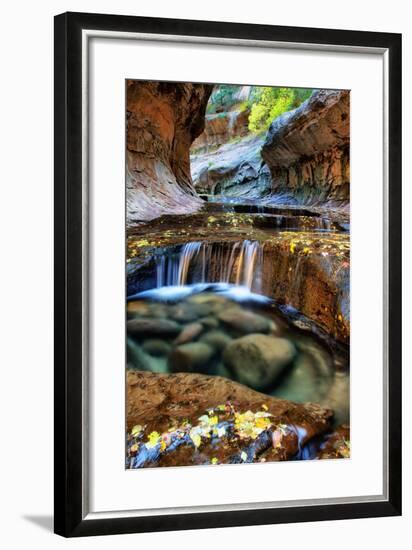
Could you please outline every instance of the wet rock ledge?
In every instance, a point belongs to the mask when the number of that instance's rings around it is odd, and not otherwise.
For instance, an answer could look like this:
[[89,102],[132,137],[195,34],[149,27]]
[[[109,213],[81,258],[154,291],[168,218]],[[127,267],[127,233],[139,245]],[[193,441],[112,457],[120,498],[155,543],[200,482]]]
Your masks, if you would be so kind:
[[259,462],[298,459],[306,444],[327,432],[331,425],[332,411],[314,403],[298,404],[265,395],[221,377],[190,373],[164,374],[131,371],[127,372],[127,427],[128,433],[126,466],[131,469],[143,467]]

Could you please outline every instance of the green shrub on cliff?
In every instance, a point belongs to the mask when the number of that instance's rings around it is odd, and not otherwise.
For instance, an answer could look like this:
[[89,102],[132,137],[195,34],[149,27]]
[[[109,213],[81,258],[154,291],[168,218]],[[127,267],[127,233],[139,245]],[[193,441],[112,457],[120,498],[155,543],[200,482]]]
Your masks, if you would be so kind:
[[252,96],[250,101],[251,105],[251,112],[249,116],[249,130],[256,133],[266,131],[269,127],[272,121],[282,114],[297,107],[311,95],[312,89],[293,88],[257,87],[253,91]]
[[239,89],[239,86],[227,85],[217,85],[214,89],[209,100],[207,108],[207,113],[211,114],[213,113],[227,111],[230,106],[234,100],[234,96]]

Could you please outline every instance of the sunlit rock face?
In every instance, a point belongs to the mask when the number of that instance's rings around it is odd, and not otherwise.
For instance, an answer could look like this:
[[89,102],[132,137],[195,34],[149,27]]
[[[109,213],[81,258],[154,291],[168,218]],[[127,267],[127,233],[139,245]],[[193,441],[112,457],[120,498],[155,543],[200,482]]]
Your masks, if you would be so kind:
[[194,142],[192,146],[192,151],[197,151],[219,146],[235,138],[243,137],[249,133],[248,126],[249,110],[238,111],[238,110],[211,114],[206,115],[205,122],[205,128],[203,132]]
[[152,82],[144,82],[129,80],[127,84],[127,145],[126,150],[127,220],[128,224],[150,220],[167,213],[180,214],[195,212],[201,207],[202,202],[196,195],[191,179],[189,149],[192,143],[203,131],[206,105],[212,89],[211,85]]
[[296,109],[280,116],[271,124],[260,154],[271,171],[273,193],[285,194],[303,204],[330,204],[341,206],[349,203],[349,184],[350,180],[349,163],[349,144],[350,124],[349,91],[318,90],[309,99]]
[[270,188],[270,173],[268,167],[263,164],[260,152],[264,141],[264,136],[257,136],[249,131],[248,127],[250,111],[245,105],[251,91],[251,86],[239,86],[237,91],[232,97],[230,101],[223,105],[218,112],[205,115],[205,130],[193,143],[191,149],[191,166],[193,182],[198,193],[210,195],[224,195],[228,197],[241,197],[247,199],[256,199],[267,193]]

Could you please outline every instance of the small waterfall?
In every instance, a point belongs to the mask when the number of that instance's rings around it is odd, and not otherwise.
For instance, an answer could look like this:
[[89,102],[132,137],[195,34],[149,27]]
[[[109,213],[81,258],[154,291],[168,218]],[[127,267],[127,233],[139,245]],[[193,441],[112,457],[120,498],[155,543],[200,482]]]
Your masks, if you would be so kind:
[[231,248],[229,259],[226,263],[224,269],[222,280],[222,282],[230,283],[230,277],[232,273],[236,258],[236,254],[240,244],[239,242],[235,242]]
[[304,273],[304,268],[305,264],[303,256],[299,256],[296,261],[295,265],[292,272],[293,274],[292,279],[290,282],[291,290],[292,295],[298,296],[300,291],[302,288],[303,281],[302,280]]
[[245,286],[251,289],[254,278],[257,273],[260,277],[260,270],[263,259],[263,249],[261,245],[258,241],[251,241],[245,240],[242,244],[239,257],[236,280],[236,284]]
[[170,258],[163,256],[156,256],[156,287],[159,288],[163,286],[169,286],[176,285],[178,280],[179,272],[179,263],[176,258]]
[[187,243],[179,250],[164,251],[155,257],[156,283],[157,288],[165,286],[183,286],[187,284],[204,283],[213,283],[222,282],[235,284],[259,291],[261,287],[261,278],[263,259],[263,246],[257,241],[244,240],[239,242],[227,243],[212,243],[195,241]]
[[[178,269],[177,285],[181,286],[187,283],[187,279],[189,267],[191,262],[193,258],[197,256],[202,247],[202,242],[191,242],[186,244],[185,244],[180,255],[180,259]],[[205,262],[202,262],[202,273],[203,273],[205,266],[204,267]]]
[[156,287],[159,288],[162,286],[165,278],[164,276],[165,268],[165,262],[166,260],[164,256],[163,256],[156,258]]
[[228,124],[228,130],[230,136],[232,132],[237,118],[239,114],[239,112],[235,111],[232,111],[228,112],[229,123]]

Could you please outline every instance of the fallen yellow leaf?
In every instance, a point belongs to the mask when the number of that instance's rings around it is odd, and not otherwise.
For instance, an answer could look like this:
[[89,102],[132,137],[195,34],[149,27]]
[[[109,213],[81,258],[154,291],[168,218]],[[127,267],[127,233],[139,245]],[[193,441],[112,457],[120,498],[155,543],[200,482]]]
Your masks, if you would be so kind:
[[142,430],[143,429],[141,425],[136,425],[132,428],[131,435],[135,437],[140,434],[140,433]]
[[193,443],[197,449],[200,446],[201,442],[201,437],[199,434],[195,433],[194,434],[190,434],[190,437],[193,442]]
[[151,448],[155,447],[159,442],[160,438],[160,434],[156,431],[154,431],[150,433],[148,437],[148,442],[146,443],[146,447]]

